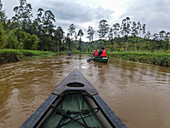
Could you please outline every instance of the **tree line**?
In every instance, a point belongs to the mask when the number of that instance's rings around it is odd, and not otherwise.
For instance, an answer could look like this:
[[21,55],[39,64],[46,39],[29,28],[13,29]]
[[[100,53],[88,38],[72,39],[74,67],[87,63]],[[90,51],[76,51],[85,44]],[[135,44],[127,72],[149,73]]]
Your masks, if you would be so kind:
[[[150,31],[146,31],[146,24],[141,24],[141,22],[132,22],[129,17],[124,18],[121,23],[116,23],[111,26],[104,19],[99,22],[98,30],[95,31],[92,26],[89,26],[87,30],[87,38],[90,40],[87,42],[82,41],[82,37],[84,36],[84,32],[80,28],[76,33],[76,26],[72,23],[68,28],[68,33],[65,33],[61,26],[55,27],[55,17],[53,13],[49,10],[45,10],[41,8],[38,9],[35,19],[33,19],[32,7],[30,3],[25,0],[20,0],[19,6],[14,7],[13,11],[15,12],[15,15],[9,20],[2,9],[2,4],[0,0],[0,49],[6,48],[15,49],[28,49],[32,50],[55,51],[63,51],[67,50],[78,51],[91,51],[95,48],[99,48],[102,45],[106,46],[108,50],[113,51],[154,51],[161,50],[165,51],[169,50],[170,46],[170,32],[161,31],[158,33],[151,34]],[[98,33],[99,40],[94,40],[94,36],[97,31],[97,35]]]

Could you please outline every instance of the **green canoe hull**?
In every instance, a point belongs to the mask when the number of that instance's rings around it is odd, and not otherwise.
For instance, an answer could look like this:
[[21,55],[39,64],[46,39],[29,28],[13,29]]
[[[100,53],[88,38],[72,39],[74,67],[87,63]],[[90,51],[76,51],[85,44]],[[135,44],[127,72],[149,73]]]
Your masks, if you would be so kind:
[[110,62],[109,61],[109,57],[94,57],[93,60],[96,61],[106,63]]
[[20,128],[95,128],[127,128],[127,127],[116,115],[108,106],[102,99],[98,94],[97,90],[93,87],[89,81],[88,81],[79,71],[75,70],[67,76],[53,91],[51,94],[39,108],[28,118]]

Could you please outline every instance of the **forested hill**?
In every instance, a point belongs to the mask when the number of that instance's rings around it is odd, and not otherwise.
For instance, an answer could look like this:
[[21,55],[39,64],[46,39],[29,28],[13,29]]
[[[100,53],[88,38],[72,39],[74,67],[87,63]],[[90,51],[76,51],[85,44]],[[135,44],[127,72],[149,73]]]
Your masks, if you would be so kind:
[[[76,33],[76,26],[74,23],[70,23],[70,26],[68,26],[68,33],[65,33],[61,26],[55,26],[55,15],[49,10],[45,10],[42,8],[37,9],[37,14],[34,14],[35,18],[33,18],[31,3],[29,3],[25,0],[20,0],[20,4],[12,9],[15,13],[14,16],[10,19],[7,17],[4,10],[2,10],[3,4],[0,0],[0,49],[26,49],[31,50],[54,51],[59,51],[59,52],[68,50],[75,51],[92,51],[96,48],[100,48],[103,44],[107,49],[109,51],[152,51],[150,52],[157,51],[168,51],[170,48],[170,32],[161,31],[158,33],[151,34],[150,31],[146,30],[146,24],[142,24],[139,20],[139,22],[131,21],[129,17],[127,17],[120,22],[122,23],[114,23],[110,26],[107,21],[103,19],[103,20],[99,21],[98,30],[94,30],[93,26],[89,26],[86,32],[83,32],[80,28]],[[90,40],[87,42],[83,42],[81,37],[88,35],[87,38]],[[94,40],[94,34],[97,33],[100,40]]]

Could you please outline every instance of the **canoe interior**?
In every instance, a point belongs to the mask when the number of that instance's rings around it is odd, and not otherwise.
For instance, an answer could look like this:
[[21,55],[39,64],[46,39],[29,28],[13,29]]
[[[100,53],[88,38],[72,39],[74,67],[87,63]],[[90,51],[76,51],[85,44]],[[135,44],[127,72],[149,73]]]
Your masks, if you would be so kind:
[[[80,127],[86,128],[88,127],[84,127],[85,124],[90,125],[88,128],[96,127],[97,128],[127,128],[127,127],[117,116],[102,99],[98,94],[97,90],[93,87],[89,81],[77,70],[74,70],[59,84],[57,86],[53,91],[51,94],[40,106],[23,124],[20,128],[41,128],[45,127],[56,128],[61,128],[56,126],[57,124],[62,125],[62,128],[75,128]],[[61,115],[66,115],[63,119]],[[83,115],[84,119],[81,118]],[[70,114],[69,116],[67,115]],[[80,115],[75,115],[78,114]]]
[[109,62],[109,57],[100,57],[96,56],[98,57],[94,57],[93,60],[96,61],[102,62],[106,63]]
[[[40,128],[48,128],[46,127],[54,128],[62,126],[62,128],[72,128],[70,127],[79,128],[83,128],[86,126],[90,127],[105,128],[112,128],[112,127],[103,114],[99,107],[99,106],[96,105],[93,98],[88,95],[84,92],[83,93],[75,92],[67,92],[60,96],[50,108],[47,113],[42,119],[39,123],[37,127]],[[62,113],[61,111],[62,109]]]

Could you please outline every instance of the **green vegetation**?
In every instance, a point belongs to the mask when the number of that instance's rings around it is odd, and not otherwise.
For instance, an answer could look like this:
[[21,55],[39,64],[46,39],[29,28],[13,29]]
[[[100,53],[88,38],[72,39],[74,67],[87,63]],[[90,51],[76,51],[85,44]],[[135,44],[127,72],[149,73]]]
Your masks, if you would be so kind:
[[51,56],[57,53],[46,51],[41,51],[25,50],[9,49],[2,49],[4,50],[0,50],[0,63],[2,64],[4,63],[15,62],[25,59],[29,57],[38,57]]
[[[22,51],[12,50],[0,50],[0,63],[11,62],[17,61],[22,59],[26,56],[30,56],[41,55],[45,52],[23,51],[25,50],[53,51],[50,54],[53,52],[68,53],[64,51],[70,51],[73,53],[89,53],[98,47],[98,51],[104,45],[106,49],[109,53],[110,52],[116,56],[115,52],[120,52],[118,56],[125,59],[142,62],[161,65],[165,66],[169,66],[169,54],[155,54],[155,52],[170,53],[170,32],[166,32],[163,30],[158,33],[151,34],[150,31],[146,31],[146,24],[143,24],[139,21],[133,21],[128,17],[124,18],[120,23],[113,23],[110,26],[107,21],[103,19],[99,23],[98,30],[93,30],[93,27],[89,26],[87,29],[87,38],[90,40],[87,42],[82,41],[82,37],[85,35],[81,28],[80,30],[78,27],[78,32],[76,32],[76,26],[72,23],[68,28],[68,33],[64,32],[61,26],[56,27],[55,22],[55,15],[50,10],[46,10],[39,8],[36,15],[34,20],[33,16],[31,4],[24,0],[20,0],[20,4],[13,9],[15,15],[9,20],[6,15],[4,10],[1,9],[3,5],[0,0],[0,49],[19,49]],[[93,40],[96,31],[100,40]]]
[[[45,10],[41,8],[38,9],[35,18],[33,18],[32,8],[31,4],[24,0],[20,0],[20,4],[13,9],[15,15],[9,20],[6,15],[4,10],[1,10],[3,5],[0,0],[1,9],[0,10],[0,49],[6,48],[9,49],[24,49],[31,50],[50,51],[57,52],[68,51],[92,52],[95,48],[99,48],[103,45],[110,51],[122,51],[120,52],[127,51],[134,51],[143,52],[148,51],[152,52],[157,51],[161,51],[161,50],[165,52],[170,49],[170,32],[161,31],[158,33],[151,34],[150,31],[146,31],[146,24],[142,24],[140,21],[136,22],[137,21],[133,21],[128,17],[124,18],[120,23],[113,23],[110,26],[107,21],[103,19],[99,21],[98,30],[93,30],[92,26],[87,27],[87,38],[90,40],[87,42],[83,42],[82,38],[85,34],[82,29],[77,28],[72,22],[68,29],[68,33],[65,33],[61,26],[56,26],[55,21],[56,19],[54,14],[49,10]],[[93,40],[97,32],[99,40]],[[78,31],[75,30],[78,29]]]
[[119,57],[123,59],[128,60],[140,62],[152,64],[163,66],[170,66],[170,54],[166,54],[164,53],[162,54],[158,53],[154,53],[140,52],[110,52],[107,54],[115,57]]

